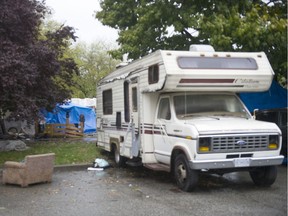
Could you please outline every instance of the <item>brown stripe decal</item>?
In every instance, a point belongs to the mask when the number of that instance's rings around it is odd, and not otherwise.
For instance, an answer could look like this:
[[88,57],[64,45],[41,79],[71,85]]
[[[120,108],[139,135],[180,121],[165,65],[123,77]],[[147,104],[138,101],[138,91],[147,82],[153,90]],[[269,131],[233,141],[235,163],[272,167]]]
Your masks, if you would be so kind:
[[191,84],[192,83],[233,83],[234,81],[234,79],[181,79],[179,83],[184,83],[182,84],[189,83]]
[[151,130],[144,130],[144,133],[147,134],[153,134],[153,131]]

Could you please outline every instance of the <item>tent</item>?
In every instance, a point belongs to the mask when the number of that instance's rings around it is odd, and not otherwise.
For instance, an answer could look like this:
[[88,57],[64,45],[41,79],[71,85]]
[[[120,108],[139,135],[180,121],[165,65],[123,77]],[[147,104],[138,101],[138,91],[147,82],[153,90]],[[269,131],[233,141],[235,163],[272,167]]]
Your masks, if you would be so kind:
[[96,114],[93,108],[86,107],[77,105],[73,103],[69,102],[71,103],[61,105],[57,105],[53,112],[41,111],[44,115],[46,123],[56,123],[65,124],[66,122],[66,114],[68,111],[69,115],[69,122],[73,124],[79,124],[80,122],[80,115],[83,114],[85,118],[84,127],[84,133],[89,133],[96,132]]
[[254,109],[264,110],[271,109],[286,108],[287,106],[287,89],[281,87],[274,79],[269,90],[264,92],[250,93],[240,93],[239,95],[241,99],[249,110],[252,113]]

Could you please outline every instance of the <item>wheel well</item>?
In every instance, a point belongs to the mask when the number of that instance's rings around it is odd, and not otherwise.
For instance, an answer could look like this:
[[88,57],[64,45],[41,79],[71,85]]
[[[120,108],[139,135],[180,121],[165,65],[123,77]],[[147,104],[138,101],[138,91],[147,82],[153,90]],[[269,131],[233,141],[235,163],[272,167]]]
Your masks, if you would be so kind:
[[115,148],[119,147],[119,143],[118,139],[114,138],[111,138],[110,141],[110,152],[114,152],[115,150]]
[[117,147],[117,144],[113,142],[111,143],[110,144],[110,152],[113,153]]

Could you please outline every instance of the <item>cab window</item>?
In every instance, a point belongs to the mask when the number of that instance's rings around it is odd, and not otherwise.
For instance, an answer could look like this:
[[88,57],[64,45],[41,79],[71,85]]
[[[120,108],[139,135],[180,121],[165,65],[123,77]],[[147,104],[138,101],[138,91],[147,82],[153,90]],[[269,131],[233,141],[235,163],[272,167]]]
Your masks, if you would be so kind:
[[163,119],[170,120],[171,118],[171,111],[170,107],[169,98],[162,98],[159,105],[158,114],[158,119]]

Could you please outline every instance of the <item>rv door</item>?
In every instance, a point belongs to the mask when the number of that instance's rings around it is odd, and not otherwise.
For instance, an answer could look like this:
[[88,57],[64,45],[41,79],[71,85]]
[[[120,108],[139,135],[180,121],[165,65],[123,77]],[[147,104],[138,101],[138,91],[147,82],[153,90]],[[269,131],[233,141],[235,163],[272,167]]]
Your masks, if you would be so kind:
[[171,109],[170,99],[168,95],[164,97],[160,98],[158,105],[157,114],[156,118],[155,118],[153,139],[154,147],[154,151],[157,161],[165,164],[169,164],[170,163],[170,159],[172,148],[170,137],[168,135],[172,131],[175,126],[175,125],[172,120]]
[[130,126],[132,142],[131,150],[131,154],[133,157],[137,157],[139,154],[140,147],[139,132],[140,131],[139,126],[139,93],[138,82],[138,78],[137,78],[133,80],[132,80],[130,84],[129,91],[131,108]]

